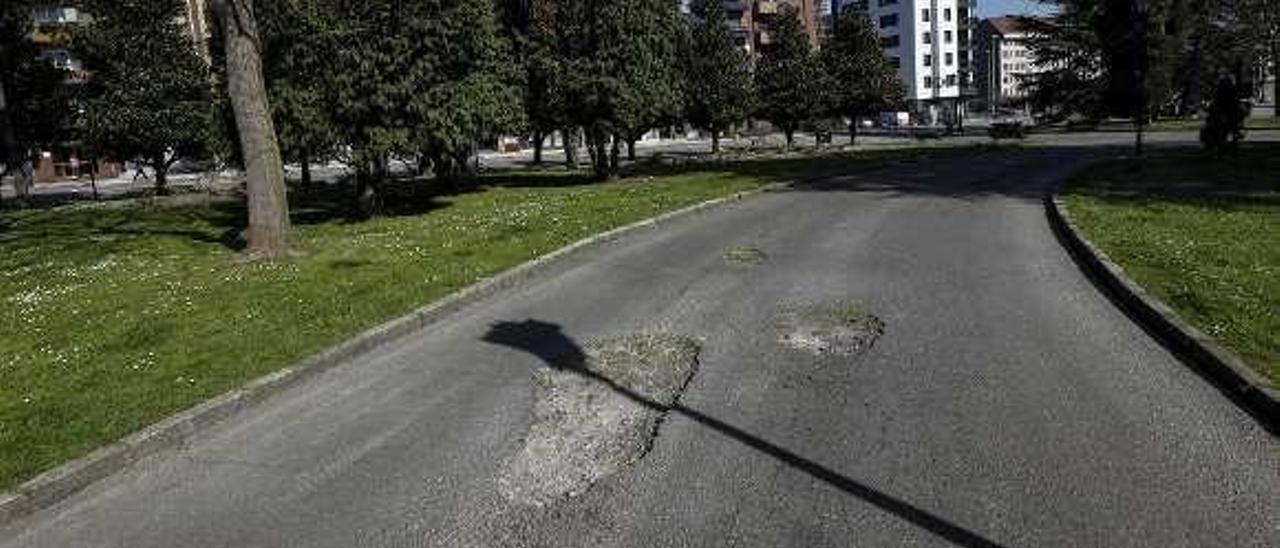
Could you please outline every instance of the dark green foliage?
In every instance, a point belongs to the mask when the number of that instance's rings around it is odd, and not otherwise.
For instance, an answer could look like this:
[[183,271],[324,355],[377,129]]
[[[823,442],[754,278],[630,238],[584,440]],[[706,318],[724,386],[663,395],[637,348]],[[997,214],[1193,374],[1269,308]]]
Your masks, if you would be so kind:
[[336,154],[339,143],[339,134],[328,99],[331,88],[331,55],[334,42],[328,38],[329,30],[317,4],[300,0],[256,0],[256,14],[263,45],[263,69],[282,155],[286,162],[297,162],[302,169],[304,187],[310,183],[309,163],[331,158]]
[[690,7],[695,18],[688,33],[688,44],[685,53],[685,114],[689,122],[698,128],[710,132],[713,140],[713,152],[719,152],[719,139],[722,133],[742,121],[751,113],[753,106],[753,85],[748,54],[736,44],[728,29],[723,2],[719,0],[695,0]]
[[208,66],[198,53],[194,41],[186,33],[180,21],[184,13],[182,0],[85,0],[85,9],[93,16],[92,23],[84,26],[76,39],[75,48],[93,75],[86,89],[86,109],[95,122],[86,137],[98,149],[115,158],[141,160],[155,171],[157,191],[164,192],[167,170],[180,158],[200,158],[208,153],[214,124],[211,96],[212,83]]
[[24,193],[28,183],[33,156],[37,150],[69,139],[75,122],[73,98],[69,88],[63,85],[66,73],[39,56],[39,51],[31,40],[32,24],[31,10],[34,3],[27,0],[10,0],[0,7],[0,174],[8,173],[15,174],[15,180],[20,180],[19,194]]
[[872,26],[865,12],[850,9],[845,11],[839,20],[834,36],[827,42],[821,56],[831,82],[830,99],[834,114],[849,118],[851,141],[855,138],[858,118],[875,114],[901,103],[904,98],[904,91],[897,74],[883,53],[878,33]]
[[1033,111],[1050,120],[1062,120],[1075,115],[1097,120],[1105,115],[1101,98],[1102,80],[1102,46],[1093,25],[1101,0],[1044,0],[1045,4],[1052,6],[1057,13],[1046,20],[1025,18],[1020,22],[1030,30],[1028,45],[1037,63],[1049,69],[1029,76],[1024,83],[1028,93],[1028,100]]
[[1236,148],[1243,135],[1244,122],[1248,114],[1246,106],[1242,101],[1242,91],[1233,78],[1223,76],[1216,87],[1205,124],[1200,133],[1200,139],[1206,149],[1219,151]]
[[757,96],[760,115],[784,132],[789,147],[793,143],[795,131],[803,124],[814,119],[822,113],[826,106],[825,96],[829,88],[821,62],[813,50],[795,9],[788,5],[781,9],[772,32],[774,42],[765,50],[756,74]]
[[678,119],[683,101],[683,94],[678,49],[681,43],[682,24],[676,3],[671,0],[631,0],[620,4],[621,9],[615,22],[621,28],[613,48],[609,48],[609,62],[616,66],[621,84],[612,105],[612,115],[615,127],[614,138],[630,145],[653,128],[674,122]]
[[555,18],[559,74],[557,90],[568,124],[583,128],[595,173],[603,179],[617,175],[620,141],[631,139],[675,116],[680,97],[678,72],[676,3],[670,0],[561,0],[556,3]]

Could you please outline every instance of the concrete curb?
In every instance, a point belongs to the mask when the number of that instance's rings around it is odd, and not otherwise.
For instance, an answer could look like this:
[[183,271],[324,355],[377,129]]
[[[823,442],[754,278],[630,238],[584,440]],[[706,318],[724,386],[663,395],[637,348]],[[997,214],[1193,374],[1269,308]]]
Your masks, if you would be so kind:
[[422,329],[461,309],[514,286],[573,254],[618,238],[625,234],[786,186],[785,182],[778,183],[703,202],[591,236],[478,282],[403,316],[361,333],[298,364],[256,379],[241,387],[171,416],[87,455],[49,470],[22,484],[14,492],[0,493],[0,527],[37,511],[54,505],[94,483],[126,468],[143,457],[165,450],[187,446],[204,430],[320,373]]
[[1154,335],[1182,360],[1212,380],[1246,410],[1255,416],[1269,429],[1275,431],[1280,425],[1280,391],[1259,374],[1247,366],[1239,357],[1222,347],[1218,342],[1181,319],[1172,309],[1148,293],[1125,274],[1122,268],[1110,259],[1108,255],[1087,239],[1074,221],[1064,201],[1055,193],[1045,198],[1046,211],[1053,230],[1089,276],[1099,283],[1119,306],[1150,333]]

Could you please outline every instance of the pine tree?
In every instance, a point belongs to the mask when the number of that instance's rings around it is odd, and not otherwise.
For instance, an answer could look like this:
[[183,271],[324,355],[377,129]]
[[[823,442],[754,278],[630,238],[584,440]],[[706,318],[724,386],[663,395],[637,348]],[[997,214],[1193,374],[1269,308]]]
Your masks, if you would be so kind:
[[804,31],[796,9],[787,4],[780,11],[772,32],[774,41],[764,52],[756,77],[757,91],[761,116],[784,132],[788,148],[793,146],[795,133],[801,125],[817,117],[824,110],[827,87],[824,70]]
[[825,46],[821,56],[832,86],[831,97],[832,107],[836,114],[849,118],[850,143],[856,142],[857,124],[860,117],[871,115],[901,103],[904,98],[904,91],[897,74],[883,53],[878,33],[870,24],[870,20],[865,12],[850,9],[841,14],[835,33]]
[[695,16],[689,32],[689,44],[685,60],[685,111],[690,124],[711,134],[713,153],[720,153],[720,137],[725,131],[746,119],[753,107],[753,85],[748,54],[736,45],[727,27],[723,2],[719,0],[695,0],[690,9]]

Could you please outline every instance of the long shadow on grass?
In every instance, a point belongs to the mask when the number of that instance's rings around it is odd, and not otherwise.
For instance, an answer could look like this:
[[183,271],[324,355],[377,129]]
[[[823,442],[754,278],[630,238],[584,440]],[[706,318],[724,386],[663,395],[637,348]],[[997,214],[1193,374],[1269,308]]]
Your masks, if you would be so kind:
[[585,353],[580,345],[566,334],[558,324],[529,319],[522,322],[501,322],[494,324],[481,340],[526,352],[537,357],[550,367],[584,376],[604,384],[619,394],[641,405],[662,412],[676,413],[776,460],[798,471],[960,546],[979,548],[1000,548],[1000,544],[935,514],[854,479],[744,430],[679,403],[669,406],[654,401],[629,389],[617,382],[585,367]]

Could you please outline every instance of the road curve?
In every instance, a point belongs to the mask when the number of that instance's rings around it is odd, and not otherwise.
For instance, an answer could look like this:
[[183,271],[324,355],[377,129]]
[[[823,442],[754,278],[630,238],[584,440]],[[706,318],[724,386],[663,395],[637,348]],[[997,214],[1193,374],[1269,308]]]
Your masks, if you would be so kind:
[[[1280,442],[1135,326],[1088,282],[1053,237],[1040,202],[1044,188],[1094,152],[1065,148],[995,152],[906,165],[765,195],[640,232],[566,260],[537,278],[350,365],[334,369],[231,421],[182,451],[159,454],[63,503],[0,531],[2,547],[703,546],[1253,546],[1280,547]],[[577,497],[546,508],[511,508],[502,501],[495,479],[504,460],[519,450],[531,419],[533,373],[552,346],[635,332],[663,332],[693,337],[702,345],[701,365],[646,457]],[[789,303],[851,300],[884,321],[884,336],[861,357],[813,357],[779,344],[778,312]],[[550,326],[522,348],[483,341],[494,323]],[[766,257],[760,264],[734,264],[723,257],[732,248],[758,248]]]

